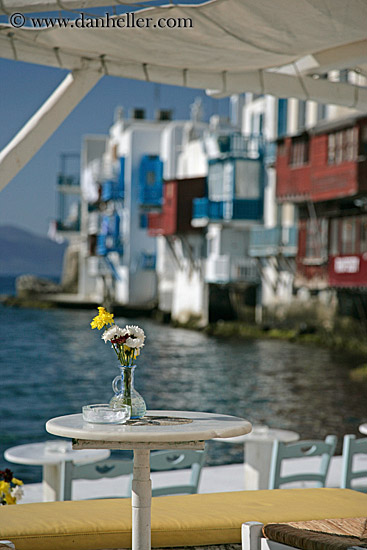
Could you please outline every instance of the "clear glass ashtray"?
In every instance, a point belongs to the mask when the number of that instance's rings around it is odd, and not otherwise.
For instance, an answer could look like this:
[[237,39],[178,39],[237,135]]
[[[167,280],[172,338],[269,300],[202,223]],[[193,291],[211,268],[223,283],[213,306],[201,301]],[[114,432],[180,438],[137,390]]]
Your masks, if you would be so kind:
[[91,423],[106,424],[121,424],[126,422],[130,418],[131,414],[131,407],[128,405],[120,405],[117,407],[112,407],[108,404],[94,404],[88,405],[82,407],[83,420]]

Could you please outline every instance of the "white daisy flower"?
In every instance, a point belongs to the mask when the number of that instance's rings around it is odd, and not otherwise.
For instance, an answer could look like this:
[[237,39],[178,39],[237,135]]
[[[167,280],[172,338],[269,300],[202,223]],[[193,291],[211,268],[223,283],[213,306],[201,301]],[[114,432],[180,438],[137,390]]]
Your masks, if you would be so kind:
[[24,496],[24,492],[22,487],[18,485],[11,489],[11,495],[16,501],[17,502]]
[[126,326],[126,331],[129,335],[129,337],[126,341],[125,344],[130,347],[133,348],[140,348],[144,346],[145,335],[143,330],[140,327],[136,326]]
[[122,329],[117,325],[112,325],[112,326],[107,329],[106,329],[101,338],[103,339],[105,343],[112,340],[112,339],[116,339],[127,334],[127,330],[126,329]]

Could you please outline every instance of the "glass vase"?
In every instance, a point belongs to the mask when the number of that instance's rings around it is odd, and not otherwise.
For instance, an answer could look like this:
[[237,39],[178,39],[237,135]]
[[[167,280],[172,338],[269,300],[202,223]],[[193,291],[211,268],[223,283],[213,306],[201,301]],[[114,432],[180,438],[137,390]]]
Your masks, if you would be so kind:
[[146,405],[142,396],[138,393],[134,387],[134,372],[136,365],[130,366],[119,366],[120,374],[116,376],[112,383],[112,387],[115,394],[110,401],[110,406],[115,407],[119,405],[124,404],[131,406],[131,419],[135,419],[142,418],[146,412]]

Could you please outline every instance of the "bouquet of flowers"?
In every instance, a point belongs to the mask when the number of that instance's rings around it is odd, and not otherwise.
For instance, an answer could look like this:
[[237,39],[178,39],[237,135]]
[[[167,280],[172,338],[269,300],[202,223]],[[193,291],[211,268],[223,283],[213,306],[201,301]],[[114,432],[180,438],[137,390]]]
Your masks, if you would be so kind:
[[138,356],[142,347],[144,346],[145,335],[143,330],[137,326],[131,326],[127,325],[123,328],[121,328],[115,324],[113,319],[114,315],[106,311],[102,306],[98,308],[99,314],[92,320],[91,325],[92,329],[96,328],[99,330],[105,326],[110,324],[111,326],[104,331],[102,338],[105,343],[110,342],[122,366],[132,366],[134,361]]
[[24,493],[22,488],[23,482],[14,477],[12,471],[8,468],[3,471],[0,471],[0,505],[14,505],[22,498]]
[[145,415],[146,409],[146,405],[142,396],[135,390],[133,382],[133,374],[135,367],[134,362],[144,345],[145,337],[144,331],[137,326],[126,325],[123,329],[113,322],[113,315],[107,311],[102,307],[98,308],[99,313],[91,322],[92,329],[96,328],[100,330],[106,326],[111,325],[103,333],[102,338],[105,343],[110,342],[112,347],[116,354],[121,366],[119,367],[121,372],[112,382],[112,386],[115,394],[110,401],[109,406],[116,409],[122,405],[127,405],[131,407],[131,419],[141,418]]

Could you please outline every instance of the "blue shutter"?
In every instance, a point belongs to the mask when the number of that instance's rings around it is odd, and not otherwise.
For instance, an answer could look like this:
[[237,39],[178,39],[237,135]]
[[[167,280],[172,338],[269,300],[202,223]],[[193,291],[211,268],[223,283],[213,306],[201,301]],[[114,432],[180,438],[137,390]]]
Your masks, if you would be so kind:
[[141,160],[139,178],[139,201],[141,205],[148,206],[159,206],[162,204],[163,184],[163,163],[157,155],[144,155]]
[[278,102],[278,118],[277,133],[278,137],[280,137],[286,135],[287,129],[287,116],[288,100],[286,99],[279,99]]
[[117,197],[123,199],[124,197],[124,181],[125,163],[125,159],[124,157],[120,157],[120,170],[117,183]]
[[102,221],[101,227],[101,231],[97,239],[97,253],[100,255],[105,255],[112,251],[116,251],[122,254],[123,249],[120,240],[120,216],[116,213],[110,216],[103,216]]

